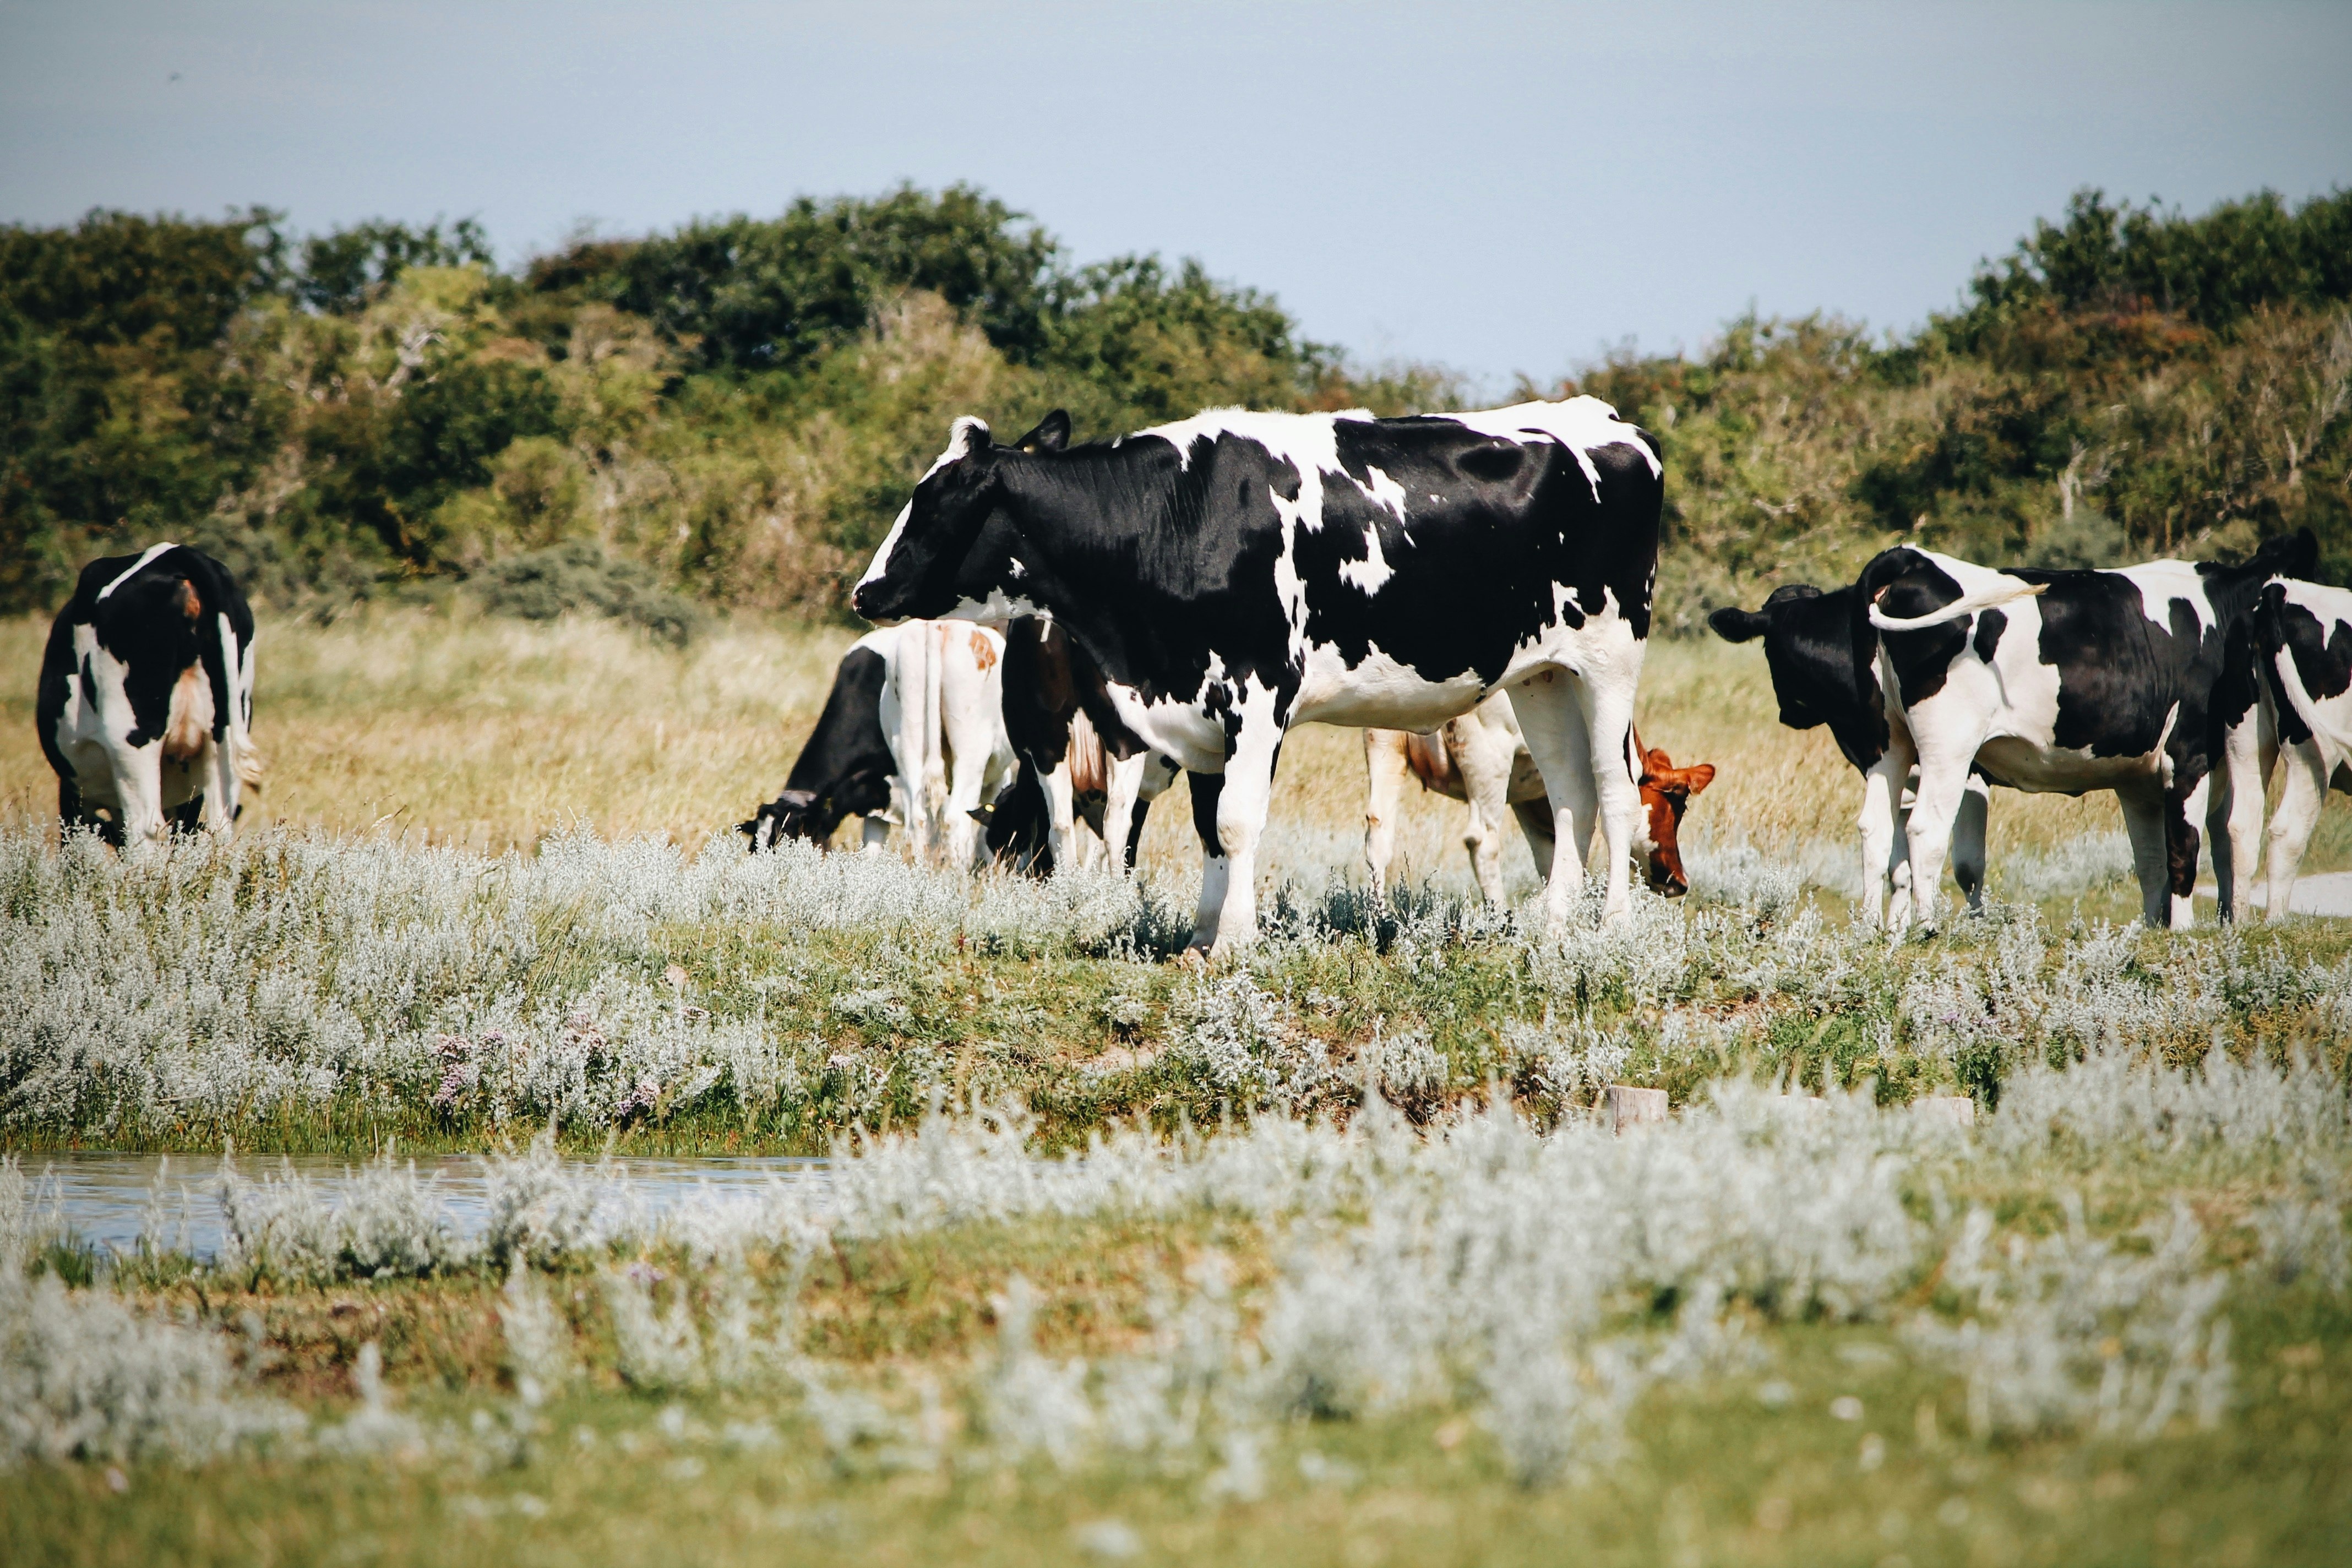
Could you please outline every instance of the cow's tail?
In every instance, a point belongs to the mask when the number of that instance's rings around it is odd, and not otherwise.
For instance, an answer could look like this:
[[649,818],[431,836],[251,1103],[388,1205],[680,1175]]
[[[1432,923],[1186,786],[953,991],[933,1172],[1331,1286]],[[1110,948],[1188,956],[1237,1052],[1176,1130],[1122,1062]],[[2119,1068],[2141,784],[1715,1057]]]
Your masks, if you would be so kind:
[[2013,578],[2003,578],[2000,583],[1968,594],[1939,609],[1916,617],[1888,617],[1874,601],[1868,610],[1871,626],[1882,631],[1903,632],[1924,629],[1962,619],[1982,611],[2046,593],[2047,584],[2028,584]]

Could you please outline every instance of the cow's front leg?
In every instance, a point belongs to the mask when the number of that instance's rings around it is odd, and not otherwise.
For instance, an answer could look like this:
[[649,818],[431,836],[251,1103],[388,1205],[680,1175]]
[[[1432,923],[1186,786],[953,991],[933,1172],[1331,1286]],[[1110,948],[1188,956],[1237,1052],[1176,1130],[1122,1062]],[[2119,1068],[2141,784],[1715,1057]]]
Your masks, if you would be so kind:
[[1229,876],[1229,865],[1217,826],[1225,775],[1193,772],[1189,774],[1192,817],[1202,852],[1202,884],[1191,948],[1197,952],[1208,950],[1216,942]]
[[2157,780],[2149,779],[2117,787],[2116,793],[2132,849],[2136,875],[2143,897],[2142,923],[2154,930],[2168,919],[2168,863],[2166,823],[2167,806],[2164,788]]
[[1239,732],[1231,743],[1217,812],[1216,831],[1229,869],[1211,954],[1221,958],[1255,943],[1258,933],[1255,898],[1257,853],[1270,804],[1271,784],[1283,734],[1278,723],[1269,714],[1245,714]]
[[1364,851],[1370,895],[1377,904],[1387,900],[1387,871],[1393,855],[1395,827],[1402,804],[1404,780],[1409,771],[1407,732],[1396,730],[1369,729],[1363,731],[1368,784]]
[[[1511,701],[1525,743],[1545,784],[1554,844],[1547,876],[1545,911],[1549,927],[1563,923],[1582,889],[1583,860],[1598,804],[1591,730],[1582,708],[1576,679],[1553,668],[1529,676],[1510,688]],[[1630,853],[1631,821],[1620,849]]]

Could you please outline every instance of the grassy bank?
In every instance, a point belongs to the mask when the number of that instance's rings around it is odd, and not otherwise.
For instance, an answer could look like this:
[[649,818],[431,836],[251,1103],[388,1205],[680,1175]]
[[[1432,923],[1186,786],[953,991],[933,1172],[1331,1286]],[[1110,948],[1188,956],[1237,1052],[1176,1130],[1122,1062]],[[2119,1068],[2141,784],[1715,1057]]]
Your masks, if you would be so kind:
[[[1820,1107],[1733,1090],[1634,1136],[1473,1113],[1415,1134],[1386,1112],[1341,1131],[1276,1119],[1179,1145],[1121,1134],[1078,1159],[1043,1158],[1016,1129],[941,1121],[846,1156],[828,1200],[796,1194],[593,1237],[564,1231],[565,1177],[526,1158],[500,1168],[511,1202],[479,1243],[457,1243],[394,1166],[347,1218],[306,1212],[269,1180],[231,1184],[232,1247],[209,1268],[143,1252],[83,1289],[56,1288],[73,1259],[19,1188],[0,1191],[8,1452],[87,1461],[21,1467],[0,1493],[0,1538],[12,1563],[826,1561],[1540,1562],[1568,1552],[1605,1562],[2331,1562],[2352,1516],[2343,1384],[2352,1373],[2344,1204],[2352,1178],[2340,1082],[2263,1069],[2186,1077],[2103,1053],[2069,1072],[2030,1067],[1973,1133],[1839,1095]],[[350,1247],[363,1230],[379,1265],[354,1274]]]

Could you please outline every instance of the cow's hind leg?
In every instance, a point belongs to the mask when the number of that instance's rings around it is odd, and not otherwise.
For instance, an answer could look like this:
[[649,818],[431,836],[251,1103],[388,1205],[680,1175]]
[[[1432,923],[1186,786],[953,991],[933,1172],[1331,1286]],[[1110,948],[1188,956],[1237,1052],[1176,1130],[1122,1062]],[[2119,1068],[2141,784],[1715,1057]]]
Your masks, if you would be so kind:
[[1213,955],[1223,956],[1255,943],[1258,932],[1255,901],[1256,857],[1270,804],[1271,784],[1283,734],[1272,712],[1271,694],[1265,695],[1262,712],[1245,712],[1238,733],[1231,743],[1217,808],[1216,833],[1228,866],[1228,878],[1212,949]]
[[1588,721],[1591,783],[1599,798],[1600,823],[1606,858],[1603,921],[1618,920],[1630,914],[1633,851],[1641,826],[1642,809],[1637,764],[1632,747],[1633,710],[1643,650],[1643,644],[1634,640],[1628,648],[1614,649],[1606,660],[1578,677],[1580,700]]
[[1954,876],[1971,911],[1981,912],[1987,869],[1987,827],[1989,806],[1989,785],[1981,775],[1972,773],[1968,780],[1953,825],[1950,852]]
[[2279,805],[2270,818],[2265,893],[2266,921],[2284,920],[2290,912],[2292,891],[2300,863],[2325,805],[2329,780],[2326,760],[2317,741],[2307,739],[2281,747],[2285,771]]
[[[1547,878],[1545,906],[1548,925],[1563,922],[1582,890],[1584,858],[1599,802],[1591,728],[1580,700],[1579,681],[1555,668],[1533,674],[1510,688],[1512,706],[1528,752],[1545,783],[1554,845],[1550,863],[1544,868]],[[1623,849],[1630,853],[1631,822],[1627,821]]]
[[2252,882],[2257,858],[2263,799],[2268,768],[2263,765],[2259,707],[2223,732],[2218,767],[2212,776],[2206,816],[2207,837],[2215,877],[2218,920],[2226,922],[2241,918],[2241,906],[2251,897]]
[[1969,766],[1977,746],[1973,736],[1962,746],[1920,753],[1918,784],[1914,805],[1902,830],[1908,842],[1911,878],[1911,903],[1914,919],[1922,930],[1935,929],[1942,873],[1969,782]]

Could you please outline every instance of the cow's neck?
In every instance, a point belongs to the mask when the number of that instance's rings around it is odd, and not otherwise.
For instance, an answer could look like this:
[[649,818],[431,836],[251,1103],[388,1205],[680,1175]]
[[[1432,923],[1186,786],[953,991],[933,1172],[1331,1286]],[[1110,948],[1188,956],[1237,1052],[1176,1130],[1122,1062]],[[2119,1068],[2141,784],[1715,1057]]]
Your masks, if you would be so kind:
[[1115,683],[1137,687],[1147,674],[1139,667],[1157,637],[1151,620],[1151,595],[1136,591],[1135,562],[1149,557],[1148,538],[1168,526],[1174,486],[1152,471],[1145,452],[1115,448],[1089,448],[1062,456],[1014,459],[1006,463],[1003,483],[1021,543],[1019,591],[1054,616]]

